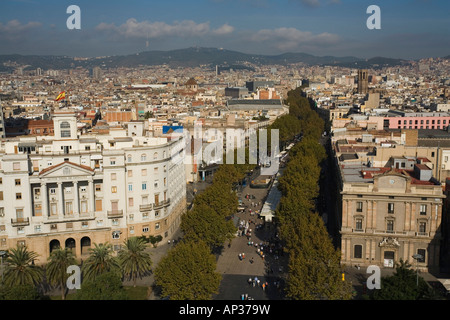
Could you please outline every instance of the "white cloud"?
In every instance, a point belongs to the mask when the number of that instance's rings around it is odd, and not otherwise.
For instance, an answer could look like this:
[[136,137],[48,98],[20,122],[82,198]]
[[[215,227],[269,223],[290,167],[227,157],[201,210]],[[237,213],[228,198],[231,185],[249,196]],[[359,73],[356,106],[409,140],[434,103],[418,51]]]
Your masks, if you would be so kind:
[[338,35],[325,32],[318,34],[314,34],[308,31],[302,31],[295,28],[278,28],[276,29],[264,29],[260,30],[253,35],[252,41],[257,42],[266,42],[268,46],[274,47],[280,50],[290,50],[299,49],[307,47],[317,47],[335,44],[340,40]]
[[234,27],[229,25],[230,24],[225,24],[223,25],[217,29],[213,30],[213,33],[217,35],[226,35],[232,33],[234,31]]
[[19,43],[30,37],[30,34],[42,26],[41,22],[30,22],[23,24],[17,20],[11,20],[6,23],[0,22],[0,40],[9,42],[14,43]]
[[234,28],[226,23],[217,29],[211,29],[209,23],[210,22],[198,23],[191,20],[186,20],[170,24],[163,22],[138,21],[134,18],[129,18],[124,24],[117,26],[114,24],[101,23],[95,28],[100,31],[108,31],[129,38],[149,38],[151,39],[169,37],[202,37],[210,34],[219,35],[224,35],[233,32]]

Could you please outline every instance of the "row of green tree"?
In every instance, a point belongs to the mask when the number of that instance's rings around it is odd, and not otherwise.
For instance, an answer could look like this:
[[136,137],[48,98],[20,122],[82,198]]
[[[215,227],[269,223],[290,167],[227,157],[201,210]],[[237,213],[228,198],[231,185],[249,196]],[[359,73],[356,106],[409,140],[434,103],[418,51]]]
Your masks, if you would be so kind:
[[173,300],[210,300],[218,291],[222,277],[216,270],[216,259],[214,253],[221,249],[227,241],[230,242],[235,235],[237,230],[232,218],[238,206],[238,198],[235,190],[236,186],[245,176],[248,165],[242,164],[222,164],[215,173],[212,184],[201,193],[195,197],[192,208],[182,216],[180,229],[183,233],[182,241],[174,247],[170,249],[167,255],[163,257],[155,270],[155,277],[156,285],[160,288],[161,296]]
[[[125,279],[132,280],[135,287],[138,278],[147,275],[151,272],[152,260],[146,249],[146,243],[142,238],[130,237],[124,241],[122,249],[115,255],[111,244],[107,243],[101,244],[94,244],[94,247],[89,249],[89,257],[81,264],[81,289],[77,291],[74,298],[82,300],[122,300],[128,298],[121,283]],[[66,283],[70,275],[67,267],[80,264],[71,250],[67,248],[57,248],[52,251],[46,264],[42,266],[33,264],[38,257],[37,253],[28,250],[26,246],[19,245],[9,250],[2,269],[2,282],[0,288],[0,300],[7,300],[38,299],[44,296],[41,289],[43,284],[47,284],[54,288],[61,288],[61,298],[65,299],[67,291]],[[111,284],[105,286],[105,282]]]
[[289,160],[279,180],[279,186],[282,196],[276,214],[280,237],[283,241],[289,258],[285,293],[288,298],[298,300],[347,299],[351,298],[351,289],[350,284],[342,279],[342,271],[340,265],[340,253],[334,247],[321,217],[316,211],[315,203],[319,193],[319,181],[321,170],[321,163],[326,159],[326,151],[319,141],[324,129],[324,122],[314,110],[314,103],[304,96],[301,87],[289,92],[286,102],[289,106],[289,117],[294,118],[288,122],[297,123],[298,130],[288,134],[292,135],[302,133],[302,139],[289,151]]

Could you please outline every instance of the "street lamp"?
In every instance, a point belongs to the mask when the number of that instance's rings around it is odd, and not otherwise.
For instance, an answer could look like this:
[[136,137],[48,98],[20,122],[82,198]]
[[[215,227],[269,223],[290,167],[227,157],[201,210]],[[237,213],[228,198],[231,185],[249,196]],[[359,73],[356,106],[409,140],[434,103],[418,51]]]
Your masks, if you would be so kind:
[[416,261],[416,281],[417,283],[416,284],[418,288],[418,261],[424,258],[423,257],[421,254],[415,254],[412,256]]

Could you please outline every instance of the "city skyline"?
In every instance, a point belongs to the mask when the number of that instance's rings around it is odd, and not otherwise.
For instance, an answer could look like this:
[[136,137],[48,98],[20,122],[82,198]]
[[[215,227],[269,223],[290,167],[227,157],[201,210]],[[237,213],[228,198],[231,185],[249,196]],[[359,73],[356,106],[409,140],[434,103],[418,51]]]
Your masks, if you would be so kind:
[[[450,5],[442,1],[422,0],[389,2],[385,1],[305,0],[284,0],[280,1],[260,0],[209,0],[190,2],[176,0],[163,2],[132,0],[125,3],[119,1],[99,2],[80,0],[75,2],[59,1],[8,0],[1,3],[0,22],[0,54],[49,55],[59,55],[93,57],[131,54],[146,51],[160,50],[164,51],[195,46],[221,48],[254,54],[276,55],[288,52],[303,52],[319,56],[354,56],[360,58],[371,58],[377,56],[406,59],[417,59],[431,57],[443,57],[449,55],[448,16]],[[70,5],[77,5],[81,10],[81,30],[69,30],[65,23],[71,15],[65,12]],[[381,29],[368,30],[366,23],[371,14],[365,13],[370,5],[380,6]]]

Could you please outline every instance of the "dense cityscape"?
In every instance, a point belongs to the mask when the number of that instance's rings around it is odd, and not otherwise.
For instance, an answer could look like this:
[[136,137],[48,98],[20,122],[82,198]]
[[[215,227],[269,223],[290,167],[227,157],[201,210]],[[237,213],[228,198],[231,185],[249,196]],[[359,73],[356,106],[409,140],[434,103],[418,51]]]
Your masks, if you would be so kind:
[[[288,53],[277,55],[244,53],[221,48],[193,46],[185,49],[90,57],[85,56],[0,54],[0,300],[89,300],[262,301],[246,310],[246,314],[272,315],[271,302],[309,300],[449,300],[450,279],[450,56],[399,59],[379,57],[367,59]],[[217,316],[218,309],[183,305],[174,312],[179,315]],[[227,25],[207,31],[219,37],[234,30]],[[226,315],[241,314],[244,310],[224,308],[219,312]],[[102,29],[124,30],[112,24],[100,24]],[[9,25],[0,23],[0,32]]]

